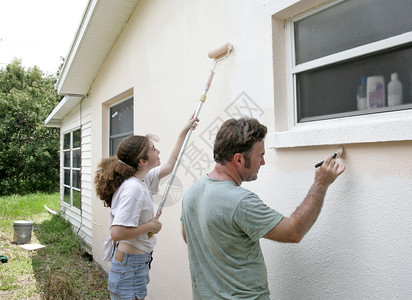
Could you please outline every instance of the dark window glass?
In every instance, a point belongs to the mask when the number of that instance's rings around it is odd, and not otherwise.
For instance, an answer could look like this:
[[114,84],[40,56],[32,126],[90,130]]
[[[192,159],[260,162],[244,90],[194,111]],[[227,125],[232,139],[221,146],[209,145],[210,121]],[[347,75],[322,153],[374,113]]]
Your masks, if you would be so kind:
[[81,195],[80,191],[74,190],[73,188],[73,206],[79,209],[81,209]]
[[63,149],[70,149],[70,133],[66,133],[65,135],[64,133],[63,142]]
[[73,187],[80,189],[81,185],[81,171],[79,170],[74,170],[72,171],[73,175]]
[[75,130],[77,131],[73,131],[73,148],[80,148],[81,144],[81,134],[80,130]]
[[63,198],[64,202],[69,204],[69,205],[71,204],[70,197],[70,188],[65,187],[64,190],[64,194]]
[[133,134],[133,97],[110,108],[110,146],[109,153],[111,157],[116,154],[117,147],[122,140],[129,135]]
[[64,161],[63,163],[64,167],[68,167],[69,168],[71,167],[70,162],[70,151],[64,151],[63,154]]
[[80,168],[81,166],[81,153],[80,149],[76,149],[78,150],[73,150],[73,165],[72,167],[76,168]]
[[64,169],[64,184],[70,186],[70,169]]
[[297,122],[304,122],[409,109],[412,109],[412,20],[410,16],[412,11],[412,0],[395,0],[391,1],[381,0],[348,0],[332,3],[324,9],[314,10],[313,14],[291,22],[294,35],[294,55],[296,63],[291,67],[294,81]]
[[345,1],[295,22],[295,38],[296,64],[298,64],[345,50],[346,50],[408,32],[412,30],[412,1],[408,0],[352,0]]
[[[317,120],[320,115],[321,119],[388,111],[395,109],[404,109],[411,108],[412,98],[411,88],[412,86],[412,75],[409,71],[412,70],[412,45],[385,52],[338,64],[297,74],[298,122]],[[364,109],[358,109],[357,100],[357,91],[363,76],[365,77],[367,85],[367,79],[374,76],[383,76],[384,82],[384,103],[383,107],[375,107],[366,103]],[[399,79],[402,83],[403,97],[402,103],[394,107],[388,105],[387,86],[391,79],[391,74],[397,72]]]

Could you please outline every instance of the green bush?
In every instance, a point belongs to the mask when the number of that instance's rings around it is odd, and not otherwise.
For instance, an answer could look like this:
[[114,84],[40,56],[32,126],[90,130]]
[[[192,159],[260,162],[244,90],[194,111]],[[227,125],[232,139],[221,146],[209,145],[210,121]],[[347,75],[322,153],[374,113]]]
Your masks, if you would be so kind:
[[0,69],[0,195],[23,194],[38,192],[50,192],[58,190],[59,180],[59,128],[45,127],[44,121],[59,101],[59,97],[54,87],[57,77],[50,75],[45,75],[36,67],[25,70],[20,61],[16,59],[4,69]]

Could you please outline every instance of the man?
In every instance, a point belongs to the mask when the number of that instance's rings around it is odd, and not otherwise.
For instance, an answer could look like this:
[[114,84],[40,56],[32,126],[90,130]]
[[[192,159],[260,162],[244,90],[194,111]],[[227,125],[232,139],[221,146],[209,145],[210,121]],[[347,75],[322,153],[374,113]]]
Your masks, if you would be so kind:
[[188,246],[188,250],[193,291],[193,299],[269,299],[269,293],[266,268],[258,239],[263,238],[281,242],[299,243],[314,223],[320,212],[327,189],[344,170],[345,168],[330,156],[325,159],[323,165],[316,169],[315,180],[303,202],[289,218],[285,217],[264,204],[257,195],[239,186],[242,182],[256,180],[260,166],[265,164],[264,156],[265,152],[264,139],[268,129],[253,118],[228,119],[218,131],[214,146],[214,158],[216,162],[214,170],[200,179],[188,189],[184,196],[181,216],[183,237]]

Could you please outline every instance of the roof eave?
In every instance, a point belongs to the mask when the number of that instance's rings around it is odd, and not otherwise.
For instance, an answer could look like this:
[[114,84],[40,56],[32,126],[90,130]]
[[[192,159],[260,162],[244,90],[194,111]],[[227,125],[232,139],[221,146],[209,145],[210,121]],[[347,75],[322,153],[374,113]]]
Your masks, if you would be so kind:
[[69,112],[68,107],[72,109],[74,106],[71,101],[77,102],[73,99],[81,99],[86,96],[92,84],[100,69],[134,10],[139,0],[123,0],[120,2],[114,2],[111,0],[89,0],[88,4],[84,12],[81,22],[77,31],[55,87],[59,95],[66,96],[56,107],[45,121],[45,126],[55,126],[60,123],[65,114]]

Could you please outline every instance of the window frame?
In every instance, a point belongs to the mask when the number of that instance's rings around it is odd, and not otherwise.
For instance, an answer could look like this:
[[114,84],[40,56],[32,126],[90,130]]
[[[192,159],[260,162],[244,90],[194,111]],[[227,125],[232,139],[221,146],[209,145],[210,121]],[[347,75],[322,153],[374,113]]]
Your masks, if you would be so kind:
[[[404,45],[412,42],[412,32],[402,34],[379,41],[346,50],[310,61],[295,65],[293,22],[301,19],[341,2],[341,0],[317,7],[318,1],[313,1],[313,7],[299,12],[294,5],[290,5],[290,13],[294,15],[287,16],[288,9],[283,10],[273,16],[275,20],[273,29],[274,35],[283,29],[284,35],[283,46],[284,51],[285,89],[287,104],[282,105],[275,101],[275,111],[278,109],[283,110],[287,117],[283,126],[275,127],[283,127],[268,135],[268,141],[269,147],[277,148],[354,143],[412,140],[412,106],[405,109],[393,111],[384,111],[377,113],[358,114],[351,116],[337,117],[329,119],[314,120],[298,123],[296,91],[296,73],[344,61],[371,53],[375,53],[395,46]],[[281,46],[274,45],[274,51],[281,51]],[[404,129],[392,132],[395,127]],[[282,55],[278,58],[274,55],[274,59],[282,59]],[[275,65],[281,65],[281,63],[275,61]],[[360,126],[364,132],[359,132]],[[279,28],[281,23],[284,28]],[[338,137],[337,132],[342,134]]]
[[[133,95],[125,98],[118,102],[114,103],[108,107],[108,121],[109,119],[108,126],[108,136],[109,156],[112,156],[116,154],[116,149],[112,149],[112,139],[122,137],[126,137],[130,135],[134,134],[134,97]],[[125,102],[131,100],[132,104],[131,106],[132,110],[132,127],[131,125],[132,130],[130,131],[125,131],[125,132],[112,135],[111,133],[112,131],[112,124],[111,111],[113,107],[120,105]]]
[[[80,211],[82,210],[81,195],[82,186],[81,181],[81,167],[82,169],[81,161],[82,153],[81,146],[82,140],[81,136],[82,132],[81,133],[81,128],[76,128],[64,133],[63,133],[62,137],[63,141],[62,146],[62,155],[63,159],[62,168],[62,190],[63,188],[62,195],[62,203],[67,206],[76,209]],[[74,183],[73,181],[74,175],[74,171],[78,171],[80,174],[80,187],[74,187]],[[80,154],[79,160],[80,158],[80,167],[74,167],[74,159],[73,152],[78,150]],[[80,198],[80,207],[75,206],[73,203],[74,194],[73,191],[79,192]],[[80,142],[79,147],[74,147],[73,136],[76,131],[79,131]],[[70,144],[69,148],[65,148],[64,142],[66,134],[70,134]],[[66,188],[70,189],[70,203],[65,201],[65,190]],[[70,179],[70,185],[66,184],[65,179],[65,171],[69,169]],[[65,153],[69,152],[69,166],[65,166]]]

